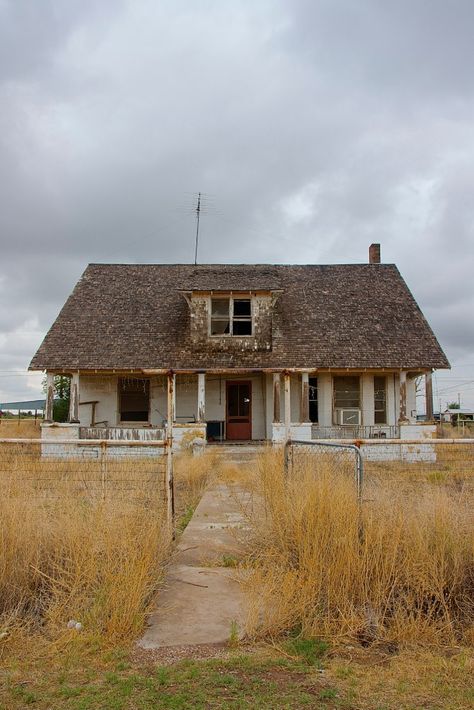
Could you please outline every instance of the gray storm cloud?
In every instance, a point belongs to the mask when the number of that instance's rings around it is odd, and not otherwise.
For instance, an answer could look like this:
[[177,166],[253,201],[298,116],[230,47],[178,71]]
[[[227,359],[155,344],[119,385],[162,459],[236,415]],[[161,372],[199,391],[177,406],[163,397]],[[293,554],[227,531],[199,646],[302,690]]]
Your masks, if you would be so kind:
[[[467,1],[416,0],[396,2],[333,0],[242,1],[205,3],[93,0],[86,2],[0,0],[0,399],[27,397],[38,392],[37,379],[10,371],[23,370],[87,262],[93,261],[191,261],[193,257],[192,194],[200,190],[209,194],[201,232],[200,261],[316,263],[366,261],[369,242],[381,241],[383,260],[397,263],[454,366],[451,376],[474,379],[474,369],[456,367],[474,362],[473,298],[470,282],[474,264],[473,202],[474,160],[473,113],[474,5]],[[474,390],[465,385],[464,402],[474,404]]]

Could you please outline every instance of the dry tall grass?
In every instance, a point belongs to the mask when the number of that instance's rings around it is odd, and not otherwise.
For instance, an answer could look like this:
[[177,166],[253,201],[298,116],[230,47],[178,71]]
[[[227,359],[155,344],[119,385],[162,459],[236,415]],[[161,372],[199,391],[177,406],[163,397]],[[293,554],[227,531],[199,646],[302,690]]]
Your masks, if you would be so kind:
[[304,635],[356,639],[364,644],[376,641],[431,643],[474,643],[474,520],[471,495],[447,486],[412,486],[410,493],[391,484],[389,477],[375,485],[366,484],[362,508],[357,505],[353,480],[326,469],[316,475],[306,467],[286,481],[281,458],[273,453],[261,457],[255,483],[256,500],[260,501],[250,521],[254,537],[247,584],[252,602],[249,629],[256,635],[276,635],[299,627]]
[[[39,644],[46,652],[80,637],[83,641],[106,646],[130,640],[140,632],[162,580],[171,548],[170,530],[164,516],[163,495],[165,459],[136,458],[119,461],[110,459],[105,466],[96,460],[58,460],[41,458],[38,446],[12,446],[5,443],[0,451],[0,652],[11,654]],[[177,505],[182,509],[196,502],[203,488],[209,463],[204,456],[182,462],[176,457]],[[83,624],[80,632],[66,628],[71,618]]]
[[0,417],[0,438],[39,438],[41,435],[41,419],[38,419],[35,423],[34,419],[7,419],[3,417]]

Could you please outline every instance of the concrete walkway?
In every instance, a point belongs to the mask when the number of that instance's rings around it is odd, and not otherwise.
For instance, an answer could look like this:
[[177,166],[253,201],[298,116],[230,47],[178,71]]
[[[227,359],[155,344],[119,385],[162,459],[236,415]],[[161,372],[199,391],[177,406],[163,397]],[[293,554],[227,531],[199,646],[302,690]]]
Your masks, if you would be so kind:
[[223,565],[239,555],[240,547],[238,539],[239,531],[244,525],[241,510],[249,494],[234,486],[218,485],[205,493],[181,538],[166,577],[164,588],[157,599],[157,611],[150,617],[148,629],[138,643],[141,648],[150,649],[165,647],[224,643],[236,632],[242,632],[245,611],[242,591],[236,579],[236,570]]

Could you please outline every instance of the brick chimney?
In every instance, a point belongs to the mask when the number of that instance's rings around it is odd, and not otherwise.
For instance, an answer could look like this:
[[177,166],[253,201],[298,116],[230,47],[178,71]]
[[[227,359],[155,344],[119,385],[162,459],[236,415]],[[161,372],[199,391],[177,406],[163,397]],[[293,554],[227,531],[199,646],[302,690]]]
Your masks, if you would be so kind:
[[380,264],[381,260],[381,248],[379,243],[372,243],[369,248],[369,264]]

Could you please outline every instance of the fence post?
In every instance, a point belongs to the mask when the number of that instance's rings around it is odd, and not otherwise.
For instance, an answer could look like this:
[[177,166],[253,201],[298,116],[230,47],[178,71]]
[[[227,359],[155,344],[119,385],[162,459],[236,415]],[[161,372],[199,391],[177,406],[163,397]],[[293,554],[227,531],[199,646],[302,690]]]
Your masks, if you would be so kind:
[[285,442],[284,449],[284,468],[285,476],[288,477],[293,471],[293,443],[291,439],[289,439]]
[[170,371],[167,377],[167,420],[166,443],[167,450],[166,453],[166,492],[167,522],[174,535],[174,516],[175,512],[174,505],[174,490],[173,467],[173,423],[175,415],[174,408],[174,395],[175,379],[174,374]]
[[357,490],[357,494],[359,505],[362,501],[362,497],[363,475],[363,462],[361,453],[360,446],[356,444],[356,472]]
[[101,460],[101,475],[102,497],[102,501],[105,502],[106,498],[106,488],[107,466],[107,441],[103,440],[100,442]]

